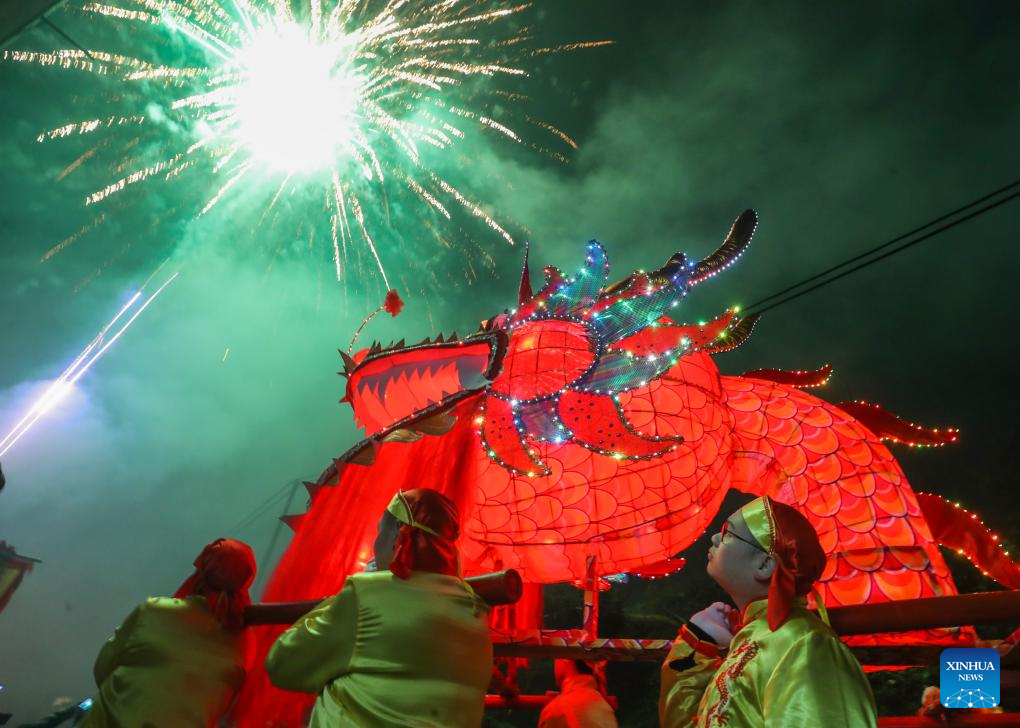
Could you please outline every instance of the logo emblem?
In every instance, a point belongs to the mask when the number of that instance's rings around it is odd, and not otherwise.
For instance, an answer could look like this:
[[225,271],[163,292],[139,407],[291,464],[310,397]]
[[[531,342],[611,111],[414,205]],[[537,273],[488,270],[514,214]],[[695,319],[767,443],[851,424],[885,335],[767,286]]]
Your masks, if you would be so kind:
[[942,652],[940,660],[940,701],[946,708],[993,708],[998,706],[1001,701],[1000,682],[1000,655],[996,650],[989,648],[949,648]]

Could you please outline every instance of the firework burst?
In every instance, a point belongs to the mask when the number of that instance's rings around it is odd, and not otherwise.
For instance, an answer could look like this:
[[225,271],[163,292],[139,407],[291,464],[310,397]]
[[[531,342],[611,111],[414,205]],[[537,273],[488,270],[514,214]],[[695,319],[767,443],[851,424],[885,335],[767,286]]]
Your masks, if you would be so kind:
[[[381,250],[373,233],[389,216],[390,196],[405,195],[440,224],[457,215],[476,218],[493,234],[513,245],[514,237],[472,195],[441,172],[471,136],[492,135],[553,154],[513,126],[518,122],[563,146],[575,144],[558,128],[518,112],[520,95],[507,89],[527,74],[527,61],[539,54],[604,44],[575,43],[555,48],[529,48],[529,30],[516,18],[530,7],[485,0],[300,0],[123,0],[118,3],[86,2],[79,10],[150,38],[182,49],[174,63],[96,50],[67,49],[53,52],[5,51],[4,59],[97,73],[143,89],[147,102],[133,112],[69,122],[39,135],[39,141],[82,135],[110,135],[128,130],[108,182],[86,195],[85,204],[100,207],[128,190],[154,180],[175,184],[206,174],[205,193],[196,212],[204,214],[241,187],[264,189],[260,224],[282,196],[317,188],[338,280],[345,278],[353,248],[359,257],[366,250],[387,289],[391,287],[383,260],[404,257],[388,246]],[[65,175],[103,155],[114,143],[103,139],[67,168]],[[155,153],[138,151],[146,134],[165,137]]]

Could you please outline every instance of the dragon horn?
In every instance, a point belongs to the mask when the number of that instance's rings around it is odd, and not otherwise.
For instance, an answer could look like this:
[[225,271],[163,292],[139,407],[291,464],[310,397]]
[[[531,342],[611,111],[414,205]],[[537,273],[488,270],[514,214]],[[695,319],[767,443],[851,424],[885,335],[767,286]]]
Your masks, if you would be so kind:
[[674,280],[676,274],[684,269],[688,264],[685,254],[681,252],[676,252],[669,258],[663,266],[647,275],[648,279],[656,285],[664,285]]
[[757,224],[757,216],[754,210],[748,209],[738,216],[723,242],[716,251],[696,264],[693,274],[690,279],[690,285],[695,285],[715,275],[733,264],[749,246]]
[[605,299],[620,294],[636,285],[646,286],[651,285],[659,286],[667,284],[672,280],[676,273],[686,267],[687,262],[686,256],[680,252],[672,254],[663,266],[649,273],[637,271],[604,288],[601,298]]

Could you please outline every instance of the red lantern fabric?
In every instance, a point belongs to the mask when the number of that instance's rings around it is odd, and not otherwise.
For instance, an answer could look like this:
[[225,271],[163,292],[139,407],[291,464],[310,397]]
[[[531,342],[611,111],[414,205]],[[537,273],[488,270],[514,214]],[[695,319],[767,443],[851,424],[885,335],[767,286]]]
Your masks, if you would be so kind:
[[[491,319],[476,336],[384,350],[376,346],[354,357],[346,396],[368,437],[339,458],[319,478],[311,507],[267,589],[267,601],[308,599],[335,593],[349,574],[365,562],[378,516],[398,488],[431,487],[448,495],[461,514],[461,558],[465,574],[513,567],[531,584],[582,581],[593,557],[599,574],[640,573],[680,553],[702,534],[730,489],[768,496],[801,512],[816,531],[826,559],[817,587],[827,606],[955,594],[955,586],[914,493],[882,437],[854,415],[797,388],[821,384],[820,377],[778,375],[762,369],[762,377],[721,375],[712,356],[736,347],[754,325],[729,313],[712,322],[680,326],[665,317],[692,287],[726,268],[746,247],[756,220],[750,211],[739,218],[718,250],[700,263],[675,254],[662,268],[607,286],[608,262],[599,243],[587,244],[585,263],[574,278],[547,268],[545,286],[513,312]],[[256,667],[243,700],[249,715],[277,718],[287,698],[275,696]],[[972,629],[854,638],[859,643],[972,644]]]

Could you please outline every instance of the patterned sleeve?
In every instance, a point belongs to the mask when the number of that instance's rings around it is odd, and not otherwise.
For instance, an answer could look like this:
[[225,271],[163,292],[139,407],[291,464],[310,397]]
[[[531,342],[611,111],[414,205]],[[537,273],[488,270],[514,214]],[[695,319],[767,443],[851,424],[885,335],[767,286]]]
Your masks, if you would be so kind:
[[701,699],[720,663],[720,648],[697,633],[691,625],[684,625],[681,630],[662,666],[659,703],[660,728],[685,728],[695,725]]

